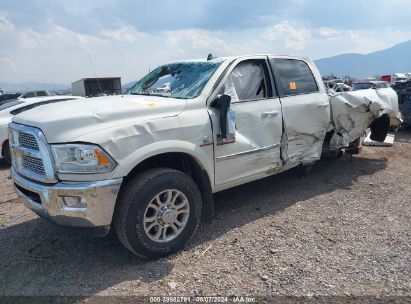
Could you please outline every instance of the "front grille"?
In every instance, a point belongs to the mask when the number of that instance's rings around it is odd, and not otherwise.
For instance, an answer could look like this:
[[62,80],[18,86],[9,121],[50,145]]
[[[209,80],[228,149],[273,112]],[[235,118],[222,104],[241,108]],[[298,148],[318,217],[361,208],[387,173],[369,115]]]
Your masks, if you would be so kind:
[[46,139],[43,133],[40,129],[14,123],[9,123],[10,135],[10,146],[12,154],[12,162],[14,170],[19,174],[33,180],[45,183],[53,183],[57,182],[53,166]]
[[37,174],[41,175],[45,175],[45,172],[43,162],[41,159],[33,157],[27,155],[23,155],[23,167],[36,173]]
[[[35,173],[36,174],[41,175],[45,175],[45,171],[44,166],[42,159],[35,157],[27,155],[23,155],[22,160],[22,167]],[[19,144],[21,147],[34,151],[39,151],[39,146],[37,140],[33,134],[23,132],[19,132],[18,136]]]
[[39,147],[36,138],[31,134],[20,132],[19,135],[19,145],[25,148],[37,151],[39,151]]

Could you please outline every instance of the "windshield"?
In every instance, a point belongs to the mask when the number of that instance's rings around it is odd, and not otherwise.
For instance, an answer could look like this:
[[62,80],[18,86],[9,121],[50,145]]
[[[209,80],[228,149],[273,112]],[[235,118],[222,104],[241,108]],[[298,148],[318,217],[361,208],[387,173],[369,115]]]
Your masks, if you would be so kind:
[[129,89],[126,94],[145,95],[151,95],[175,98],[190,99],[198,96],[210,78],[219,66],[220,66],[221,62],[187,62],[183,63],[174,63],[158,67],[140,80],[134,86]]

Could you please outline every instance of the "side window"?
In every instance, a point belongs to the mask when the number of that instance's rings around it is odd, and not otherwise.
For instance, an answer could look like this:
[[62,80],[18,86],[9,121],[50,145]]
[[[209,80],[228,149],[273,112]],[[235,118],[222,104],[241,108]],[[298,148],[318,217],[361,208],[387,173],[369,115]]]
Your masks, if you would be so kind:
[[271,88],[267,66],[264,61],[254,60],[249,61],[245,61],[238,64],[233,70],[225,82],[224,86],[220,92],[229,95],[233,102],[263,99],[272,96]]
[[284,59],[270,59],[270,63],[277,72],[278,77],[277,81],[279,88],[280,93],[282,96],[304,94],[318,92],[318,87],[314,77],[309,67],[305,62],[300,60]]

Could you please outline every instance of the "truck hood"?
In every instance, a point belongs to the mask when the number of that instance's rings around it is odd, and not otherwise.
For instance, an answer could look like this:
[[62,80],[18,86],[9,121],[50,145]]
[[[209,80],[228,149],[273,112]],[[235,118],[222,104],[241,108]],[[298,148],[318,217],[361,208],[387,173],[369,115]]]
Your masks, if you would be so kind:
[[76,138],[85,134],[112,127],[137,123],[143,121],[151,120],[179,115],[186,105],[186,100],[160,97],[156,96],[128,95],[111,96],[92,98],[86,98],[42,105],[28,110],[14,116],[13,122],[39,128],[43,131],[49,143],[67,142],[72,141]]

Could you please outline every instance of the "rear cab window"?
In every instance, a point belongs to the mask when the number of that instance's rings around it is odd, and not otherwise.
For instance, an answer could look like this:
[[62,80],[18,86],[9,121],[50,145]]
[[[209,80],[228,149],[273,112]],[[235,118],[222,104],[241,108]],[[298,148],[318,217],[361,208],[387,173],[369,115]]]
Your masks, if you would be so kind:
[[312,72],[307,63],[301,60],[293,59],[270,58],[270,63],[274,71],[275,71],[276,79],[280,96],[285,96],[305,94],[315,93],[319,91],[317,83]]

